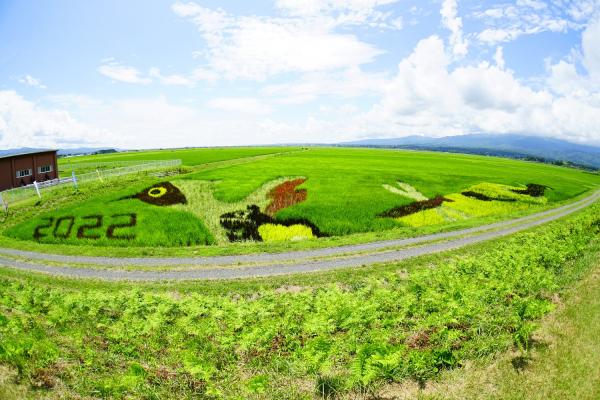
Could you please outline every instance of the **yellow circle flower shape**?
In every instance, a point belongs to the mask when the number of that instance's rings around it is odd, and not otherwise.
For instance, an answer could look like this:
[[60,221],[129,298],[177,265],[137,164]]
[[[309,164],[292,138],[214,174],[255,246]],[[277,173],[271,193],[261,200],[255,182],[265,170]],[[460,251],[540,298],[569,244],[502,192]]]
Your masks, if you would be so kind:
[[163,187],[154,187],[148,191],[148,195],[151,197],[156,198],[158,198],[162,196],[167,193],[167,189]]

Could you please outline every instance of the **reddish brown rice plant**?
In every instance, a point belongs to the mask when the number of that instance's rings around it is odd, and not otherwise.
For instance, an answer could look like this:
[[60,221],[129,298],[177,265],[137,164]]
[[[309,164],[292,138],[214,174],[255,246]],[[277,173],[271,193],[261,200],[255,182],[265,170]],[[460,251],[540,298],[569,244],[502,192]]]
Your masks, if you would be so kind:
[[268,196],[271,200],[265,211],[267,215],[274,216],[278,211],[291,206],[306,200],[307,196],[307,192],[306,189],[295,189],[307,180],[303,178],[293,180],[287,181],[273,188],[268,194]]

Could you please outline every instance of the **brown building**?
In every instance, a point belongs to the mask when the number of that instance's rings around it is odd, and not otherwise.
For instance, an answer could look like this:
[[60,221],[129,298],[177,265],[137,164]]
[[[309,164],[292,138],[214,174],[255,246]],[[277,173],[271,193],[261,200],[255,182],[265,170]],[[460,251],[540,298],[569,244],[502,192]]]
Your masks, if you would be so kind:
[[35,150],[37,151],[22,152],[4,155],[0,155],[0,191],[30,184],[35,181],[40,182],[57,178],[58,177],[57,150]]

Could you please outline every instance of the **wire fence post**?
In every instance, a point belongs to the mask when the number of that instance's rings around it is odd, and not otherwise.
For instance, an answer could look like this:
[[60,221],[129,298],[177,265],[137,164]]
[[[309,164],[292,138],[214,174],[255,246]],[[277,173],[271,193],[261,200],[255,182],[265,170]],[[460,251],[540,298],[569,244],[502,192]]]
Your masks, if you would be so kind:
[[33,184],[37,194],[39,198],[40,199],[41,199],[41,195],[37,181],[34,181]]
[[72,172],[72,180],[74,188],[77,193],[78,190],[78,185],[76,175],[74,169]]
[[8,203],[7,201],[5,202],[1,193],[0,194],[0,204],[2,207],[6,216],[8,215]]

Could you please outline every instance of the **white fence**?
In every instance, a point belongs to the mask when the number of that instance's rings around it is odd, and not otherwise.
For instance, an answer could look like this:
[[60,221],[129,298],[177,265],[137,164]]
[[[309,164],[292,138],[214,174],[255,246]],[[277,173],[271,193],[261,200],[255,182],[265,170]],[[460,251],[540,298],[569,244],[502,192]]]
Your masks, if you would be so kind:
[[5,204],[11,204],[34,196],[43,195],[44,191],[70,184],[74,186],[74,188],[92,181],[102,181],[111,179],[115,177],[132,174],[156,170],[174,168],[181,165],[181,160],[177,159],[175,160],[167,160],[138,163],[134,165],[109,169],[97,169],[96,171],[78,175],[74,172],[68,178],[59,178],[55,179],[28,185],[0,192],[0,207],[4,207]]

